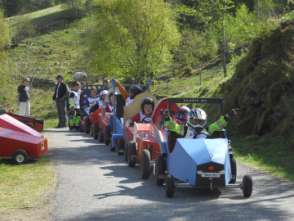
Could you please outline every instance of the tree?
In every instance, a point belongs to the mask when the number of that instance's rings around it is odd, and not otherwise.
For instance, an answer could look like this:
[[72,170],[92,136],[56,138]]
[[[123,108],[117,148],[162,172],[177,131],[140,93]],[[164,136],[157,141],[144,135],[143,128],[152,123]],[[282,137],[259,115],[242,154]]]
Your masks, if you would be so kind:
[[158,73],[164,70],[170,63],[172,59],[171,49],[177,46],[180,38],[172,11],[168,4],[161,0],[147,0],[143,1],[133,0],[110,0],[106,1],[100,1],[96,17],[94,31],[91,36],[92,46],[90,50],[94,52],[94,57],[92,64],[95,70],[101,73],[118,74],[141,81],[151,78]]

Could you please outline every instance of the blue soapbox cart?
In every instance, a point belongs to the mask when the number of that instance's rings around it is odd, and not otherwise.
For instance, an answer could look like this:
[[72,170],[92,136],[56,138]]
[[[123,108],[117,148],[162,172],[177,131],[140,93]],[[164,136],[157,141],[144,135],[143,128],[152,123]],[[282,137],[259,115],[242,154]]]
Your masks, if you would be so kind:
[[[164,128],[161,120],[157,120],[158,132],[158,136],[161,147],[161,156],[157,159],[154,172],[158,186],[166,182],[166,196],[170,198],[174,196],[176,185],[180,183],[189,185],[196,188],[201,188],[213,190],[221,190],[222,188],[233,187],[241,189],[245,198],[249,198],[252,193],[252,188],[253,184],[252,179],[249,175],[245,175],[241,183],[236,184],[236,163],[233,157],[231,148],[230,141],[227,137],[225,130],[211,137],[206,138],[190,139],[177,137],[169,131]],[[168,99],[169,104],[182,103],[213,104],[219,104],[222,112],[223,103],[223,99],[189,98],[172,98]]]

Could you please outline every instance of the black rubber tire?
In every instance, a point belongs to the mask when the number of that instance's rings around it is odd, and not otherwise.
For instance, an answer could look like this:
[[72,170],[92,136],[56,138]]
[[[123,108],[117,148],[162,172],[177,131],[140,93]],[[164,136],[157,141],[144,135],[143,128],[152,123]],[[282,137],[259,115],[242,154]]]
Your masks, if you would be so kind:
[[119,141],[118,139],[117,146],[116,150],[117,148],[117,154],[120,156],[124,154],[124,141],[125,140],[121,139]]
[[130,144],[127,144],[126,146],[125,144],[124,151],[124,158],[127,163],[128,161],[128,146]]
[[96,124],[94,127],[94,132],[93,136],[96,141],[98,139],[99,129],[99,128]]
[[98,135],[98,139],[99,143],[103,143],[104,141],[104,135],[103,130],[100,130],[100,131]]
[[94,137],[94,127],[93,129],[94,125],[92,123],[90,126],[90,130],[89,135],[92,137]]
[[105,145],[107,145],[108,146],[111,142],[111,132],[109,127],[107,127],[106,129],[105,127],[104,137],[104,141]]
[[243,195],[245,198],[249,198],[251,196],[253,188],[253,182],[251,176],[247,175],[246,174],[243,178],[242,182],[241,187],[243,194]]
[[18,150],[18,152],[17,150],[13,156],[13,159],[14,163],[19,165],[22,164],[26,163],[28,159],[28,157],[27,153],[23,150]]
[[155,175],[156,183],[158,186],[162,186],[163,185],[165,180],[163,179],[165,178],[161,178],[158,176],[164,176],[166,168],[165,160],[163,155],[160,155],[156,161],[155,164]]
[[175,181],[173,177],[173,176],[168,175],[166,178],[166,195],[169,199],[170,198],[174,197],[175,189]]
[[236,160],[232,157],[234,156],[231,156],[230,161],[231,167],[232,179],[230,180],[230,184],[234,184],[236,183],[237,173],[237,165]]
[[142,152],[141,160],[140,165],[141,170],[142,174],[142,179],[148,179],[151,173],[151,164],[150,166],[151,156],[150,151],[146,149],[145,148]]
[[129,167],[135,167],[136,165],[136,144],[134,143],[130,143],[128,147],[128,163]]

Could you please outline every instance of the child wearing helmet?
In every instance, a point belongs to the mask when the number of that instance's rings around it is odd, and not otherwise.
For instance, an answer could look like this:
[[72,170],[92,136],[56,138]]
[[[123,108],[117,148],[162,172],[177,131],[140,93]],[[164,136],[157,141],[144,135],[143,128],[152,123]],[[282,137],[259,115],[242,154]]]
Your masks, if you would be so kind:
[[188,138],[205,138],[209,135],[205,128],[207,124],[207,116],[206,112],[202,109],[201,108],[198,108],[191,110],[189,113],[187,124],[187,129],[185,137]]
[[143,92],[143,89],[138,85],[132,85],[129,90],[129,95],[126,100],[126,106],[127,106],[132,103],[135,97],[139,94]]
[[100,92],[99,107],[101,107],[103,109],[107,112],[106,109],[108,102],[107,100],[109,93],[107,90],[103,90]]
[[149,123],[153,120],[152,119],[151,117],[154,109],[155,104],[153,99],[149,97],[145,97],[141,104],[141,111],[132,118],[133,123],[134,122],[141,123]]
[[[203,109],[199,108],[195,108],[197,109],[192,109],[189,113],[187,123],[185,124],[180,124],[177,122],[172,121],[169,117],[165,120],[165,127],[169,130],[187,138],[206,138],[209,136],[216,134],[224,129],[228,124],[228,120],[232,118],[237,115],[237,111],[234,109],[227,114],[220,117],[218,120],[211,124],[207,127],[207,115],[206,113]],[[208,128],[208,131],[205,129]]]

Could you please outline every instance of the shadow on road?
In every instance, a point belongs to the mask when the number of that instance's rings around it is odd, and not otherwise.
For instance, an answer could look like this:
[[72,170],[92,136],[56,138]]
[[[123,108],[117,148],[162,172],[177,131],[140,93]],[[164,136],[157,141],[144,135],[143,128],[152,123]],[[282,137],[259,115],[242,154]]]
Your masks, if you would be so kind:
[[[247,168],[254,180],[254,190],[252,198],[248,199],[243,199],[241,190],[237,189],[225,189],[221,195],[207,191],[196,190],[189,188],[177,188],[175,198],[169,199],[165,197],[164,187],[156,187],[155,181],[153,177],[145,181],[141,179],[139,167],[129,168],[124,161],[123,157],[119,157],[112,153],[105,145],[101,144],[86,135],[79,134],[71,135],[67,133],[64,135],[69,136],[72,147],[58,147],[51,150],[50,154],[56,164],[81,165],[96,165],[105,172],[102,176],[119,178],[118,190],[112,192],[98,193],[92,196],[96,201],[105,200],[112,197],[114,201],[118,197],[124,196],[129,203],[123,204],[119,207],[112,208],[100,207],[94,210],[65,220],[72,221],[112,220],[125,221],[140,220],[140,221],[157,219],[162,221],[169,220],[251,220],[290,220],[289,209],[284,209],[283,205],[293,201],[294,197],[294,191],[293,184],[284,182],[260,172]],[[134,198],[144,202],[138,205],[131,202]],[[242,167],[240,168],[243,173],[247,170]],[[209,219],[202,217],[207,217],[209,213]]]
[[125,206],[123,205],[119,208],[105,209],[101,209],[65,220],[70,221],[93,221],[97,220],[118,221],[136,221],[138,220],[143,221],[158,220],[162,221],[179,220],[195,221],[199,220],[203,221],[205,220],[214,221],[253,220],[251,221],[260,220],[284,220],[289,219],[289,214],[274,207],[268,207],[256,204],[257,203],[239,204],[228,203],[224,204],[211,201],[202,202],[198,204],[194,203],[180,202],[170,198],[169,202],[160,203],[152,203],[142,206]]

